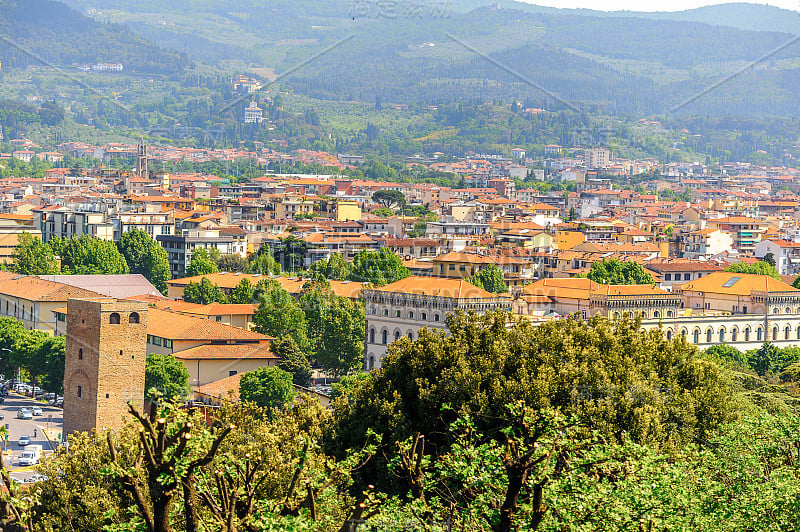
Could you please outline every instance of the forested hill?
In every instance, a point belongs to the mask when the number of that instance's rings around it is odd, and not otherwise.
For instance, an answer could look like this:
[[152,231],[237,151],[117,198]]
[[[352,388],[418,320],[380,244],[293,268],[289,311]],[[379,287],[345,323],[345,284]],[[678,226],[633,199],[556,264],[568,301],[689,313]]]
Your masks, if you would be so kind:
[[45,63],[58,66],[69,66],[99,63],[122,63],[128,71],[156,74],[172,74],[182,71],[190,62],[186,56],[174,51],[166,51],[147,41],[124,26],[113,24],[103,24],[88,18],[62,3],[48,0],[0,0],[0,56],[4,68],[20,68]]

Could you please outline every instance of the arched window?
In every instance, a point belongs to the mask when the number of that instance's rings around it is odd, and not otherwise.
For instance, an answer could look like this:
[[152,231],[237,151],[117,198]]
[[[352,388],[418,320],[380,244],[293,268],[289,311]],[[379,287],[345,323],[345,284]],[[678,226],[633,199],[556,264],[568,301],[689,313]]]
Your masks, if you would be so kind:
[[784,338],[785,340],[789,340],[790,336],[790,328],[788,325],[785,327],[784,334]]
[[398,341],[401,335],[401,334],[399,330],[396,330],[394,333],[394,341]]
[[744,338],[745,342],[749,341],[750,339],[750,328],[748,327],[746,327],[744,331]]
[[669,318],[673,317],[673,311],[667,311],[667,317]]
[[617,319],[621,316],[620,315],[619,312],[615,312],[614,314],[614,318]]
[[370,343],[375,343],[375,329],[373,328],[370,329],[370,334],[369,339],[370,337]]
[[800,341],[800,326],[798,326],[797,329],[797,337]]
[[785,310],[785,314],[789,314],[791,313],[791,309],[790,307],[786,307]]
[[132,312],[129,317],[129,323],[134,324],[139,324],[140,322],[140,317],[138,313],[134,312]]
[[389,310],[388,309],[384,309],[383,314],[384,316],[388,316],[389,312]]
[[647,315],[646,311],[642,311],[641,314],[641,318],[643,319],[647,319]]
[[81,360],[83,359],[83,350],[84,349],[80,348],[78,350],[78,359]]
[[762,339],[762,328],[760,327],[758,327],[756,333],[757,331],[757,341],[761,341]]
[[658,311],[654,311],[653,314],[653,318],[659,318],[660,316],[660,312]]
[[780,309],[776,307],[774,308],[773,309],[773,314],[778,314],[780,311]]
[[434,320],[435,322],[439,322],[440,321],[440,317],[439,314],[434,314]]
[[374,368],[374,356],[370,354],[369,359],[368,369],[371,370]]
[[415,318],[414,317],[414,313],[413,312],[409,312],[408,314],[408,318],[411,319]]
[[772,332],[772,341],[777,340],[779,330],[777,326],[774,326]]
[[731,341],[736,343],[738,334],[738,329],[735,327],[734,327],[731,332]]
[[709,328],[706,333],[706,342],[709,343],[712,341],[713,330],[710,328]]
[[412,331],[408,331],[407,334],[408,338],[413,341],[413,333]]
[[382,344],[382,345],[386,345],[388,342],[388,332],[387,330],[383,330],[381,334]]
[[421,318],[424,321],[428,320],[427,319],[427,313],[423,312],[422,311]]
[[688,332],[686,329],[682,329],[681,331],[681,335],[684,340],[686,339]]
[[699,344],[700,340],[700,331],[699,329],[695,329],[693,332],[693,343],[698,344]]
[[725,329],[723,326],[719,331],[719,342],[722,343],[725,341]]
[[667,341],[671,341],[672,339],[672,330],[670,329],[669,328],[666,332],[666,337]]
[[399,317],[398,318],[401,316],[401,312],[400,310],[396,310],[395,313],[395,317]]
[[110,315],[109,322],[111,324],[120,324],[120,319],[121,319],[119,314],[115,312]]

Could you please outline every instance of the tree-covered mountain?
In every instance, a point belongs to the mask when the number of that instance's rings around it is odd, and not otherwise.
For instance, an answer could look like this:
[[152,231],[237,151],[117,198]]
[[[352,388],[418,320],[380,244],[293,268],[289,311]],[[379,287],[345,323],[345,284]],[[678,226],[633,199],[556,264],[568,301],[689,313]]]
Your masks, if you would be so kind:
[[5,68],[21,68],[37,65],[67,66],[99,63],[123,63],[126,70],[144,73],[173,74],[181,72],[190,62],[187,57],[173,51],[166,51],[147,41],[124,26],[100,23],[87,17],[59,2],[48,0],[0,0],[0,34],[3,38],[0,42],[0,60]]

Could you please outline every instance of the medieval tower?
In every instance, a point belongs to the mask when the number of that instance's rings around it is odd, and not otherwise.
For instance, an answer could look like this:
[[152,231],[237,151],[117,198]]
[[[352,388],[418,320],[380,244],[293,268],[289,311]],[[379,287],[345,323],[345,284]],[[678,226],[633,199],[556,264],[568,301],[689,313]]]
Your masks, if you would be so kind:
[[140,411],[143,404],[145,380],[147,320],[147,304],[142,302],[102,298],[98,299],[69,299],[67,306],[67,325],[64,387],[63,432],[65,438],[73,432],[107,428],[120,428],[128,411],[127,402],[132,402]]

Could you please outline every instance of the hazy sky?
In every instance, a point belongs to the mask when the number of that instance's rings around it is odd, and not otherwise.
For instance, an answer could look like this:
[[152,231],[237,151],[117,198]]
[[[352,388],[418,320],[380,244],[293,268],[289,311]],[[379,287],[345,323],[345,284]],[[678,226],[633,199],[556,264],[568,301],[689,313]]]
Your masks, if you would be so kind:
[[[733,2],[737,0],[705,1],[697,0],[589,0],[521,0],[532,4],[564,8],[582,8],[609,11],[623,10],[642,11],[678,11],[700,7],[706,5]],[[795,11],[800,11],[800,0],[771,0],[767,1],[751,0],[745,0],[751,3],[767,4]]]

